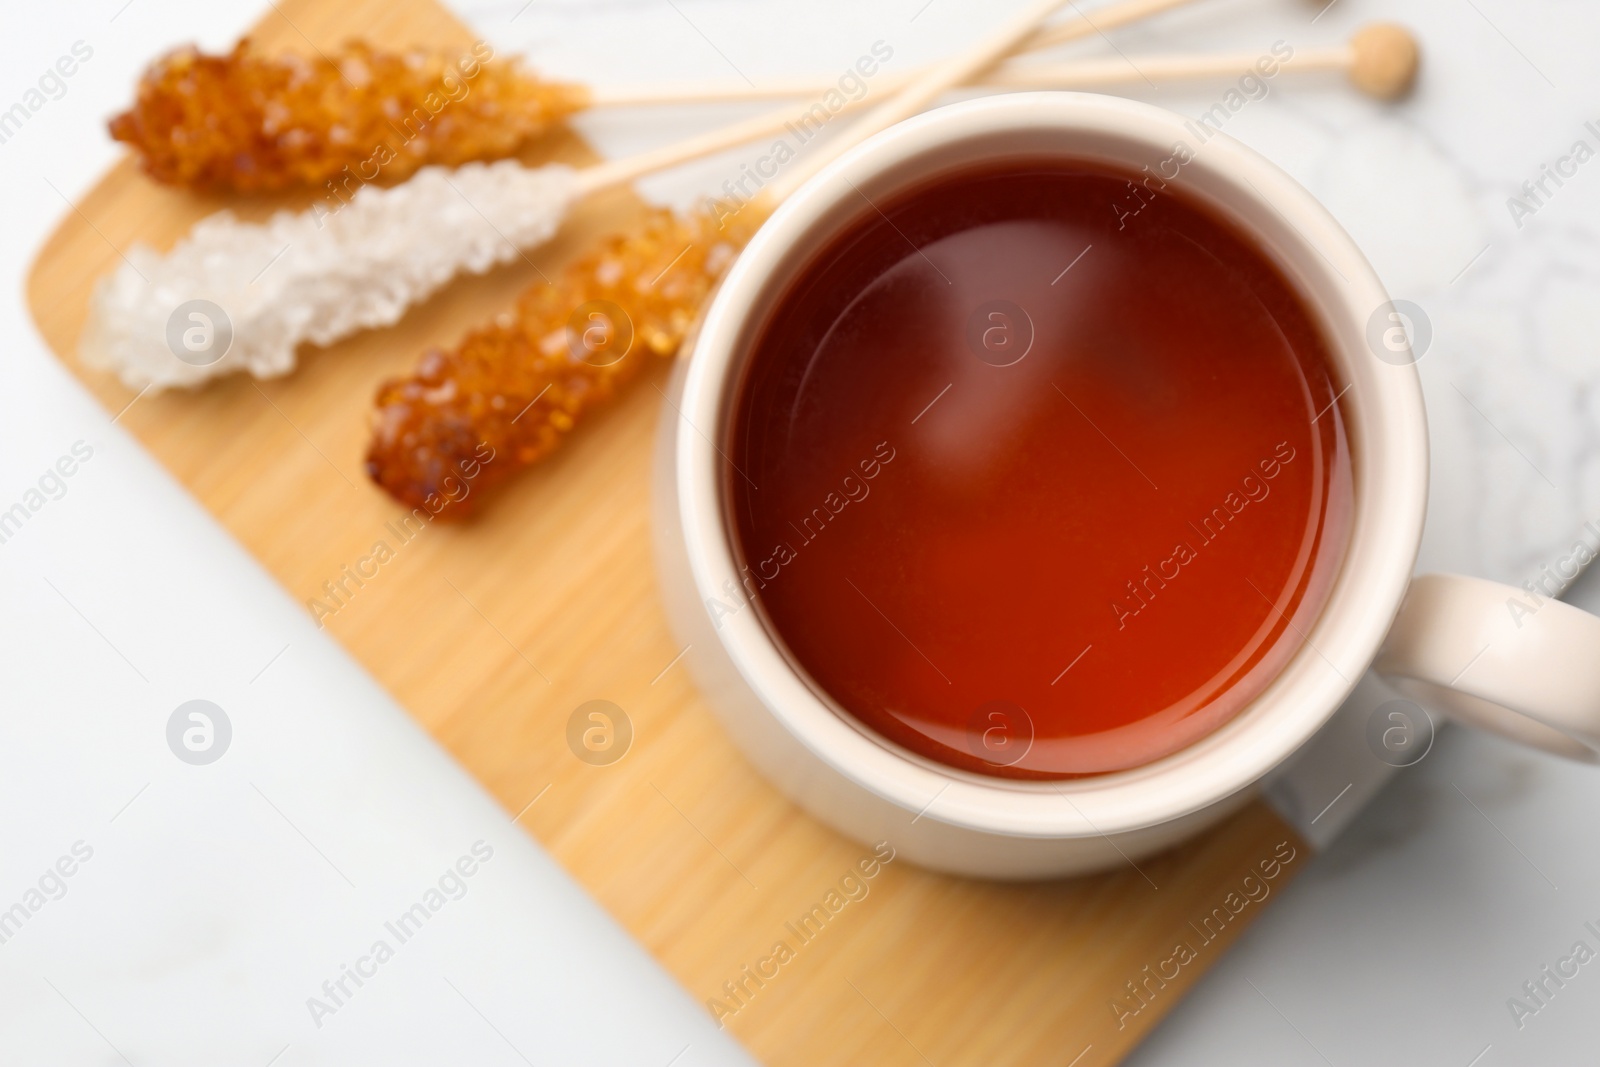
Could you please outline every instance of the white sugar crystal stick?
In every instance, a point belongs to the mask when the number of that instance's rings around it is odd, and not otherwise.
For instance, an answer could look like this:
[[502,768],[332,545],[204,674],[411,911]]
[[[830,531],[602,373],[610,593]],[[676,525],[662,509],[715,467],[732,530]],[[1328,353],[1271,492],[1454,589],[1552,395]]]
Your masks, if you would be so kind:
[[188,386],[242,369],[261,379],[284,374],[295,366],[295,347],[306,340],[323,346],[355,332],[389,325],[460,272],[482,273],[553,236],[577,191],[577,171],[558,165],[533,169],[505,161],[457,168],[429,167],[394,188],[364,187],[340,211],[279,212],[263,225],[242,223],[226,210],[203,220],[165,257],[142,245],[129,250],[126,263],[96,286],[81,351],[86,364],[116,371],[129,388]]
[[365,186],[337,211],[279,212],[264,224],[242,222],[227,210],[203,219],[165,256],[141,244],[130,249],[123,264],[96,286],[79,352],[87,365],[115,372],[130,389],[189,387],[241,370],[263,379],[289,373],[296,365],[296,347],[305,341],[325,346],[359,331],[389,326],[460,273],[482,273],[515,260],[554,235],[574,202],[602,189],[781,130],[796,114],[793,105],[633,157],[578,170],[559,164],[530,169],[513,160],[424,169],[394,188]]

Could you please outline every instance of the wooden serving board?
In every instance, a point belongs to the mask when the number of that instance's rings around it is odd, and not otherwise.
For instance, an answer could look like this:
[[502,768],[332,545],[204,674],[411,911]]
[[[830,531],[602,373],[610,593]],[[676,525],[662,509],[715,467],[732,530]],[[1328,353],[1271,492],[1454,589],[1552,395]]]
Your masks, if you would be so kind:
[[[532,265],[456,283],[394,328],[308,353],[292,377],[260,384],[234,378],[199,392],[143,396],[119,418],[299,600],[308,601],[381,540],[396,553],[324,624],[511,813],[532,833],[698,998],[739,1009],[724,1022],[763,1063],[807,1067],[831,1064],[1112,1064],[1121,1058],[1263,908],[1250,902],[1207,943],[1202,920],[1238,901],[1241,879],[1282,848],[1297,852],[1271,884],[1275,891],[1305,864],[1309,851],[1265,806],[1254,804],[1207,837],[1141,865],[1089,878],[1030,885],[991,884],[928,874],[898,860],[740,1005],[723,988],[771,954],[791,921],[810,911],[869,850],[818,824],[771,788],[732,747],[691,685],[658,605],[651,559],[648,481],[659,396],[647,381],[584,428],[554,460],[526,474],[468,526],[432,526],[401,546],[386,525],[403,513],[361,474],[369,401],[380,379],[406,371],[430,344],[448,345],[538,279]],[[30,309],[50,346],[111,412],[121,411],[134,396],[111,377],[83,369],[75,354],[92,286],[136,240],[166,249],[197,219],[225,205],[250,218],[294,200],[225,202],[155,186],[124,160],[89,193],[46,244],[29,278]],[[268,46],[306,51],[360,35],[381,46],[470,44],[470,32],[431,0],[281,0],[254,33]],[[625,759],[604,768],[581,763],[566,746],[566,722],[576,706],[595,698],[616,702],[632,720],[636,738]],[[583,208],[554,242],[531,257],[547,272],[641,208],[628,193]],[[578,138],[564,135],[537,158],[592,159]],[[1180,942],[1196,954],[1162,986],[1144,968],[1167,969]]]

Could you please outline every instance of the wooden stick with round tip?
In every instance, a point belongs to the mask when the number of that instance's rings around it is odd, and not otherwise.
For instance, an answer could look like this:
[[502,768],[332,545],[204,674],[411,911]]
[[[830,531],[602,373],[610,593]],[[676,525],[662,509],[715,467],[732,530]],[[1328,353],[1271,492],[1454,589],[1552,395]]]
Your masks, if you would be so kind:
[[[1052,62],[1007,62],[986,73],[975,85],[987,88],[1014,89],[1095,89],[1150,82],[1236,77],[1254,67],[1262,56],[1243,52],[1230,54],[1166,55]],[[1281,64],[1281,69],[1298,73],[1325,71],[1345,74],[1359,91],[1386,101],[1403,95],[1413,84],[1420,60],[1417,42],[1403,26],[1377,22],[1359,30],[1347,44],[1299,51]],[[809,78],[769,81],[751,87],[714,83],[604,87],[591,90],[590,106],[641,106],[816,97],[838,88],[836,81]],[[889,89],[909,81],[909,74],[888,79]],[[847,100],[844,108],[854,108],[866,100]]]
[[1350,58],[1347,73],[1353,84],[1369,95],[1386,100],[1396,99],[1406,94],[1414,84],[1420,65],[1420,49],[1413,35],[1401,25],[1390,23],[1375,23],[1362,28],[1352,38],[1349,46]]
[[[1163,84],[1169,81],[1209,78],[1233,78],[1256,69],[1263,56],[1238,52],[1234,54],[1157,56],[1054,63],[1010,63],[996,69],[983,79],[983,87],[1013,90],[1105,88],[1143,82]],[[1346,45],[1299,51],[1277,64],[1280,72],[1343,72],[1358,90],[1381,101],[1400,98],[1413,85],[1419,64],[1419,50],[1413,37],[1404,28],[1391,24],[1373,24],[1358,31]]]

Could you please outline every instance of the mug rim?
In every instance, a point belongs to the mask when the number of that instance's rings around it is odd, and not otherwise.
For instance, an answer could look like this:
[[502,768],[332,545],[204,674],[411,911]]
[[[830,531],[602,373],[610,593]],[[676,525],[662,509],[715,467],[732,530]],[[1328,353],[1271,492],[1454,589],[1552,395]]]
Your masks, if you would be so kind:
[[[847,197],[862,198],[892,171],[952,150],[1030,133],[1119,144],[1157,159],[1194,139],[1192,121],[1152,105],[1098,94],[1041,92],[994,95],[931,110],[883,131],[828,165],[785,200],[750,241],[722,282],[698,326],[676,414],[697,431],[677,435],[673,456],[678,512],[693,587],[727,655],[764,710],[827,767],[909,813],[981,832],[1033,838],[1104,836],[1159,825],[1215,805],[1253,785],[1309,739],[1343,702],[1375,656],[1400,606],[1420,544],[1427,489],[1427,434],[1420,382],[1410,360],[1380,359],[1364,346],[1368,319],[1390,299],[1355,242],[1311,194],[1265,158],[1219,131],[1201,141],[1179,180],[1250,232],[1290,276],[1328,336],[1335,377],[1345,383],[1342,412],[1351,441],[1356,493],[1349,540],[1326,600],[1300,647],[1261,693],[1227,723],[1173,754],[1135,768],[1078,778],[1037,781],[984,776],[934,762],[899,747],[830,705],[792,663],[756,610],[711,613],[741,572],[724,510],[724,457],[718,445],[750,335],[770,310],[770,296],[795,270],[796,249],[820,245],[840,230],[836,219]],[[1244,218],[1245,205],[1270,211],[1254,221]],[[1045,151],[1025,154],[1082,159],[1084,154]],[[1205,194],[1211,187],[1231,194],[1238,205]]]

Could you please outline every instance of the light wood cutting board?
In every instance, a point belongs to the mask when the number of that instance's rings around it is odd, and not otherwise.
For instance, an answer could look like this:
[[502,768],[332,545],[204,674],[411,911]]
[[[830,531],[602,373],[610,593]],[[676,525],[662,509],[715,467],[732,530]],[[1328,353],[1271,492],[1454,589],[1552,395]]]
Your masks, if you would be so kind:
[[[725,1025],[766,1064],[1102,1065],[1118,1061],[1264,908],[1249,903],[1208,943],[1203,920],[1230,903],[1244,876],[1284,847],[1297,853],[1272,884],[1274,892],[1305,864],[1309,852],[1267,808],[1255,803],[1204,839],[1140,865],[1087,879],[1003,886],[934,875],[896,861],[741,1006],[723,988],[762,958],[870,850],[818,824],[772,789],[729,744],[688,679],[658,604],[649,548],[648,480],[659,394],[645,382],[579,432],[561,455],[523,477],[469,526],[431,527],[398,550],[325,626],[501,803],[520,820],[697,998],[739,1007]],[[367,483],[360,468],[369,400],[379,379],[406,371],[429,344],[449,345],[467,328],[506,307],[538,274],[524,262],[490,276],[457,282],[394,328],[303,355],[302,369],[278,382],[227,381],[200,392],[142,397],[119,418],[299,600],[306,601],[382,539],[403,510]],[[45,245],[28,281],[30,308],[47,342],[110,411],[121,411],[134,395],[108,376],[85,370],[74,355],[93,281],[112,270],[135,240],[166,249],[199,217],[227,205],[250,218],[309,198],[227,202],[157,187],[125,160],[90,192]],[[304,51],[360,35],[381,46],[470,44],[471,34],[432,0],[282,0],[255,31],[265,45]],[[579,704],[598,697],[623,707],[637,732],[627,757],[605,768],[580,763],[565,744],[567,718]],[[621,193],[576,214],[559,239],[531,257],[548,273],[590,237],[627,221],[641,206]],[[531,159],[591,160],[580,140],[567,135]],[[1163,985],[1143,969],[1163,967],[1181,941],[1196,955]]]

